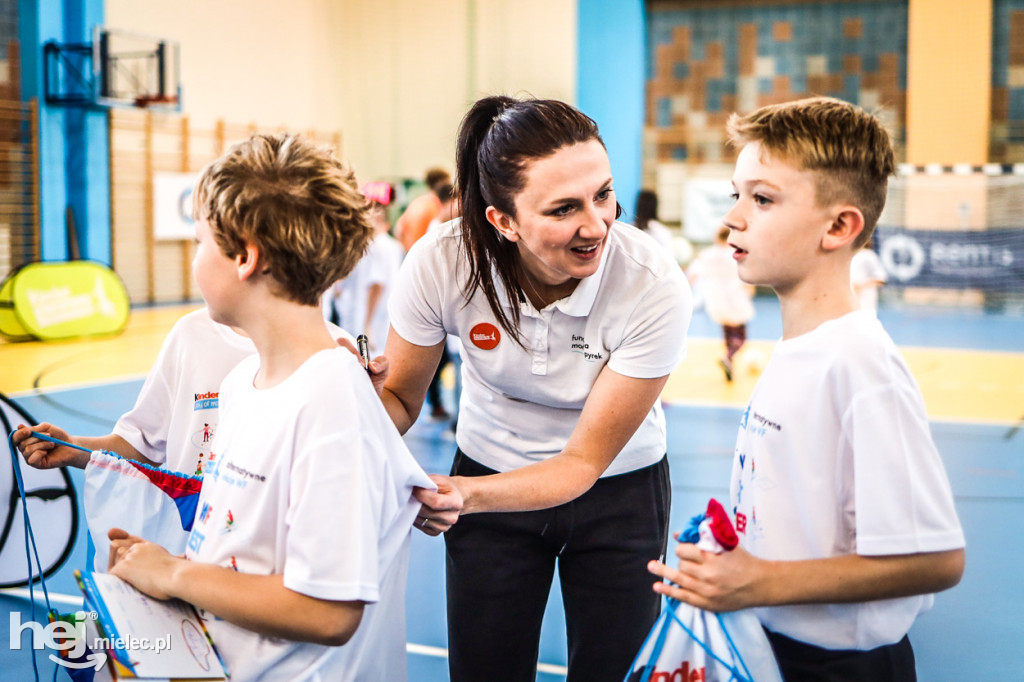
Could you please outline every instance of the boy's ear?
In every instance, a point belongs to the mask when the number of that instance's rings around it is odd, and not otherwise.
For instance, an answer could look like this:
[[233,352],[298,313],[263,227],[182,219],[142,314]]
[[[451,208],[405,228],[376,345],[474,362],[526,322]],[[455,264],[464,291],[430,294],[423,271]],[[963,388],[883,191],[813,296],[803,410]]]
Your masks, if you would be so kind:
[[511,242],[518,241],[519,236],[516,230],[514,221],[511,217],[492,206],[488,206],[485,211],[485,215],[487,219],[504,238]]
[[863,230],[865,222],[862,212],[853,205],[844,205],[838,207],[831,225],[828,231],[822,239],[822,247],[827,250],[836,250],[854,241]]
[[245,281],[254,274],[257,270],[259,259],[259,251],[255,244],[247,241],[244,252],[235,257],[236,267],[240,281]]

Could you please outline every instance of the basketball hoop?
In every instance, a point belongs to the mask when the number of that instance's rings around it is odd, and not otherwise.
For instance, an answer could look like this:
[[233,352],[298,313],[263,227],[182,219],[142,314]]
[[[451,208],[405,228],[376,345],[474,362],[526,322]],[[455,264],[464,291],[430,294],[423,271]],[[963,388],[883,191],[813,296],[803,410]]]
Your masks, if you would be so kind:
[[96,25],[92,43],[58,43],[51,40],[44,45],[44,90],[47,103],[66,106],[155,108],[180,111],[181,105],[180,52],[178,42],[160,37],[144,36]]
[[173,95],[161,95],[156,94],[152,95],[145,95],[139,96],[134,99],[134,105],[139,108],[162,107],[177,107],[178,103],[178,97]]

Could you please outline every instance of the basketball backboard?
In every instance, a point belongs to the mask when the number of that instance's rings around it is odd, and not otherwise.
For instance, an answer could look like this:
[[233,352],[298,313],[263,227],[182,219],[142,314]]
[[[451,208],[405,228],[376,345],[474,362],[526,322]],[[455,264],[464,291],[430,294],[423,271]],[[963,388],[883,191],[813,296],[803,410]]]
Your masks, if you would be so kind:
[[180,50],[177,42],[160,37],[146,36],[99,26],[95,29],[93,45],[93,63],[97,73],[98,99],[112,105],[149,107],[153,106],[179,108],[180,102]]
[[44,73],[46,101],[51,104],[100,107],[141,107],[180,110],[181,101],[180,54],[179,43],[166,38],[142,35],[97,25],[90,44],[64,44],[51,41],[44,45]]

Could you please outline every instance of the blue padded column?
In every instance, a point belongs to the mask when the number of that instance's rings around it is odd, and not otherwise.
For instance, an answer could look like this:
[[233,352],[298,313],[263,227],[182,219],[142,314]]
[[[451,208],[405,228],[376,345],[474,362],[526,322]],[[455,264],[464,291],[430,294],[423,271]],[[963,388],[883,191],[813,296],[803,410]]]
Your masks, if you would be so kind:
[[644,115],[644,74],[645,18],[642,0],[578,0],[578,54],[577,101],[579,109],[597,122],[610,157],[617,199],[624,209],[623,220],[631,221],[637,194],[641,186],[642,138]]
[[104,22],[104,0],[49,0],[42,2],[19,0],[19,37],[21,45],[23,99],[36,98],[39,104],[40,202],[42,260],[63,260],[69,257],[66,228],[66,207],[71,206],[74,213],[81,257],[110,265],[111,251],[111,222],[109,196],[110,182],[107,130],[107,114],[105,110],[47,105],[45,101],[43,70],[43,46],[49,39],[62,43],[87,43],[92,41],[93,27]]

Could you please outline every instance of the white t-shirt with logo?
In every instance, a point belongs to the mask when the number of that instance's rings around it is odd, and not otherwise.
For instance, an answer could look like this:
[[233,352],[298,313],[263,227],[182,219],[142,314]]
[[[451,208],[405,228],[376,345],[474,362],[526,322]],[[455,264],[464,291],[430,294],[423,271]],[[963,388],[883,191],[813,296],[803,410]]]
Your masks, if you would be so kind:
[[147,377],[132,410],[122,416],[115,425],[113,433],[123,438],[147,458],[173,471],[191,474],[201,470],[208,458],[214,434],[217,428],[220,384],[229,371],[243,359],[255,353],[255,347],[251,340],[212,320],[207,309],[203,308],[185,315],[173,326],[160,350],[156,362]]
[[[945,551],[965,546],[944,466],[932,439],[920,390],[893,342],[870,312],[858,311],[827,322],[807,334],[779,342],[754,391],[740,425],[733,466],[731,501],[741,544],[754,555],[768,560],[805,560],[853,554],[879,556]],[[831,649],[868,649],[900,641],[919,614],[932,606],[932,594],[859,603],[798,605],[756,609],[765,627],[797,640]]]
[[[233,331],[230,327],[214,322],[205,307],[185,315],[175,323],[164,342],[131,411],[123,415],[114,426],[113,433],[121,437],[148,459],[162,465],[169,470],[189,474],[201,473],[209,457],[210,447],[218,425],[219,391],[222,380],[239,361],[257,352],[251,340]],[[346,338],[355,344],[352,336],[335,325],[327,324],[333,338]]]
[[[463,366],[463,389],[457,433],[458,446],[476,461],[498,471],[509,471],[558,454],[568,441],[597,376],[605,367],[634,379],[667,376],[683,358],[691,310],[690,290],[680,269],[650,236],[626,224],[615,223],[610,230],[597,273],[582,280],[571,295],[538,311],[516,291],[510,298],[497,282],[503,306],[520,305],[522,348],[501,328],[479,289],[467,305],[463,293],[469,274],[468,262],[460,254],[459,221],[455,220],[421,238],[408,253],[389,303],[392,328],[404,339],[416,345],[431,346],[444,340],[446,334],[459,336]],[[665,421],[658,401],[603,476],[621,474],[654,464],[666,453]]]
[[221,388],[224,406],[199,502],[199,509],[186,554],[187,558],[259,575],[281,574],[286,588],[318,599],[367,603],[355,636],[343,647],[331,647],[265,637],[210,616],[208,625],[234,680],[406,680],[405,623],[405,588],[411,527],[421,505],[412,498],[413,486],[434,487],[406,447],[379,400],[364,369],[347,349],[334,349],[316,353],[282,383],[263,391],[252,388],[259,361],[257,355],[243,361],[225,379]]

